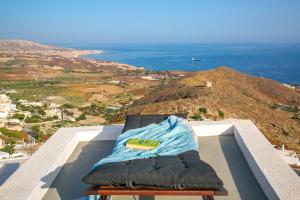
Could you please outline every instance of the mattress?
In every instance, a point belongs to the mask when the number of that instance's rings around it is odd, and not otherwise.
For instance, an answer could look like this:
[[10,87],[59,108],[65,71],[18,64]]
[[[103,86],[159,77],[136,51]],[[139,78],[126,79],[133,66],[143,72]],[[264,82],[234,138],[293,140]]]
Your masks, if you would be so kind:
[[[201,160],[197,151],[191,150],[175,156],[164,156],[142,159],[136,159],[127,161],[110,163],[103,164],[103,165],[95,170],[93,170],[83,178],[83,182],[87,184],[105,186],[111,186],[133,188],[137,188],[141,187],[145,188],[163,188],[186,189],[196,188],[219,189],[223,186],[223,182],[217,175],[213,168],[208,164]],[[164,120],[169,115],[131,115],[127,117],[123,132],[130,129],[142,127],[154,123],[158,123]],[[176,115],[179,117],[186,118],[186,115]]]

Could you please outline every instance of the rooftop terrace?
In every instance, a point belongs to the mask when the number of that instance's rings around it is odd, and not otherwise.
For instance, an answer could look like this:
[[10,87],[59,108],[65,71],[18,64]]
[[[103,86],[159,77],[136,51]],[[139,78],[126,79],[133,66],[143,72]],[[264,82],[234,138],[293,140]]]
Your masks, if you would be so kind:
[[[251,121],[245,120],[229,120],[220,122],[189,122],[198,136],[200,157],[214,168],[219,176],[224,182],[224,186],[229,191],[229,196],[223,197],[214,197],[217,199],[300,199],[300,179],[292,169],[281,159],[272,146],[259,131]],[[82,197],[82,191],[89,186],[81,182],[81,178],[86,174],[94,163],[104,157],[110,155],[116,136],[120,134],[123,127],[122,125],[117,125],[113,126],[105,126],[66,128],[61,129],[56,133],[27,161],[0,187],[0,199],[72,199]],[[160,196],[153,197],[140,197],[140,199],[176,199],[176,197]],[[133,196],[113,196],[113,199],[133,199]],[[184,199],[199,199],[199,197],[184,197]],[[183,197],[177,197],[177,199],[183,199]]]

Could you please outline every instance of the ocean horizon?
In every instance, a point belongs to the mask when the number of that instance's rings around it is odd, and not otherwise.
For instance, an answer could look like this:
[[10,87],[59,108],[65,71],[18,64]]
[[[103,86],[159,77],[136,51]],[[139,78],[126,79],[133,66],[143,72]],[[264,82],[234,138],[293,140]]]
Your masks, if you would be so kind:
[[85,49],[92,49],[103,50],[104,52],[100,54],[86,55],[85,58],[90,58],[110,61],[129,64],[139,67],[143,67],[148,70],[160,71],[171,70],[178,70],[195,71],[212,69],[222,66],[226,66],[245,73],[259,77],[270,78],[279,82],[294,85],[300,85],[300,45],[268,44],[270,45],[254,44],[124,44],[116,45],[118,44],[109,45],[104,45],[77,46],[74,48]]

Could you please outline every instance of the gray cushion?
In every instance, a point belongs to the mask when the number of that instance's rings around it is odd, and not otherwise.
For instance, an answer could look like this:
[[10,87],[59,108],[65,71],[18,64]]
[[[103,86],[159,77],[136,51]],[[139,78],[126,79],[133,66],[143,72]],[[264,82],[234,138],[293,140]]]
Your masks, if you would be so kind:
[[[104,164],[84,177],[83,182],[93,185],[99,185],[123,187],[133,188],[144,187],[175,188],[173,189],[190,188],[199,188],[220,189],[223,185],[222,180],[217,175],[213,168],[208,164],[201,160],[197,151],[188,151],[176,156],[163,156],[152,158],[131,160],[122,162]],[[141,127],[154,123],[159,123],[168,117],[170,115],[167,114],[163,115],[130,115],[126,117],[126,122],[123,131]],[[176,116],[187,119],[187,115],[182,114],[175,114]]]
[[85,183],[93,185],[107,185],[112,186],[134,188],[143,187],[147,187],[156,188],[154,187],[165,188],[183,189],[194,188],[204,188],[217,189],[221,188],[223,184],[221,180],[220,180],[211,166],[201,160],[197,151],[188,151],[176,156],[162,156],[153,158],[139,159],[121,162],[104,164],[94,171],[90,172],[83,180]]

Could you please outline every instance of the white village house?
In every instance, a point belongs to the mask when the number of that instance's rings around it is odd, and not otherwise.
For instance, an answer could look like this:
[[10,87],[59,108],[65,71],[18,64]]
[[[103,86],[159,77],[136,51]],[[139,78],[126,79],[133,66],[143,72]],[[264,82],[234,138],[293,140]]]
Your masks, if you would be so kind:
[[4,119],[8,117],[10,114],[11,113],[16,110],[16,105],[12,103],[11,99],[5,94],[0,94],[0,118]]

